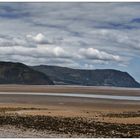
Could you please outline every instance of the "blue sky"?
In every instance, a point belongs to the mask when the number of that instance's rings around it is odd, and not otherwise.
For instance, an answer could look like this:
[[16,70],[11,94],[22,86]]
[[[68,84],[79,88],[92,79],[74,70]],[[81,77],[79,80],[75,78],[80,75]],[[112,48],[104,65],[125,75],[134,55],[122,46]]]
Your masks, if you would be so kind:
[[132,75],[136,80],[140,82],[140,73],[139,69],[140,65],[140,3],[66,3],[59,3],[0,3],[0,61],[6,61],[21,62],[30,65],[56,65],[69,67],[73,68],[92,69],[116,69],[126,71]]

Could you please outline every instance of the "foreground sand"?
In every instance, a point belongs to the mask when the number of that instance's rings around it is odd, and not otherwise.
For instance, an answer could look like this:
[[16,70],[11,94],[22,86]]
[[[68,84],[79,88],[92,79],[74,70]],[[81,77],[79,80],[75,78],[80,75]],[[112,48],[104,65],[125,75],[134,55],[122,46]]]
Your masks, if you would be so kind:
[[[51,127],[45,129],[44,126],[42,126],[44,129],[41,131],[36,130],[36,127],[34,126],[33,130],[29,130],[30,133],[32,137],[40,137],[35,135],[31,131],[38,131],[39,136],[43,130],[43,134],[42,137],[101,137],[140,137],[140,102],[138,101],[115,100],[95,99],[84,98],[62,97],[40,96],[26,95],[28,96],[22,95],[0,95],[0,108],[1,122],[5,117],[3,116],[13,116],[17,119],[21,117],[25,117],[24,119],[28,117],[35,116],[33,117],[40,116],[52,117],[49,119],[54,119],[54,117],[57,117],[56,122],[56,124],[59,119],[63,122],[65,122],[65,118],[71,119],[70,126],[73,121],[78,123],[76,118],[80,118],[86,121],[86,123],[82,125],[87,128],[79,134],[71,133],[71,129],[67,129],[68,125],[64,123],[64,130],[55,130],[51,125]],[[0,87],[0,91],[12,91],[17,92],[21,91],[28,92],[66,92],[81,93],[100,94],[123,95],[136,96],[140,96],[140,90],[136,89],[126,89],[95,87],[87,87],[55,86],[18,86],[16,85],[12,86],[4,85]],[[102,128],[105,124],[106,125],[105,129],[109,129],[109,133],[103,135],[103,133],[99,134],[95,126],[99,126],[98,125]],[[4,123],[3,130],[9,129],[4,126],[12,122]],[[20,137],[29,137],[25,133],[24,135],[21,133]],[[75,131],[79,132],[79,129],[84,129],[79,126]],[[16,127],[14,133],[18,132]],[[3,132],[0,131],[0,138]],[[51,133],[52,129],[56,131]],[[87,132],[87,134],[83,134],[81,133]],[[11,120],[14,118],[7,118]],[[67,135],[66,132],[70,132]],[[10,137],[13,137],[12,133]],[[54,133],[56,135],[50,135]],[[93,126],[93,128],[88,126]],[[98,123],[102,123],[99,125]],[[64,131],[65,129],[68,131]],[[123,129],[126,128],[126,130]],[[21,127],[19,130],[20,131]]]

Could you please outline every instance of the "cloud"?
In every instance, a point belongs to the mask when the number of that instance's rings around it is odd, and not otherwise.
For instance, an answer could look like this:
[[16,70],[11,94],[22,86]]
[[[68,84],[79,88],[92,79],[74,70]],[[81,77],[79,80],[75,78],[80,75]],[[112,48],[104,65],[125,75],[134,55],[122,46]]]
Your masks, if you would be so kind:
[[117,62],[122,61],[121,57],[117,55],[114,55],[101,51],[98,50],[93,48],[89,48],[85,49],[83,48],[79,50],[80,54],[86,58],[89,59],[101,60],[106,61],[119,61]]
[[[91,65],[96,64],[105,64],[111,61],[113,63],[124,63],[128,60],[122,59],[119,55],[115,55],[110,53],[93,48],[87,48],[75,47],[77,48],[71,47],[66,47],[64,46],[68,43],[69,44],[70,40],[66,40],[60,39],[66,43],[59,43],[62,45],[57,45],[57,42],[50,44],[44,42],[42,45],[42,41],[46,40],[47,36],[40,34],[33,36],[28,35],[24,37],[16,38],[16,37],[1,37],[1,43],[4,39],[4,42],[2,46],[0,46],[0,50],[1,60],[3,57],[6,61],[9,57],[9,60],[19,61],[23,62],[27,64],[32,62],[34,64],[39,64],[45,62],[49,63],[52,62],[52,64],[56,64],[56,62],[61,59],[61,63],[59,62],[60,65],[64,65],[64,62],[72,62],[77,66],[82,67],[81,62],[88,64],[89,68],[91,68]],[[72,63],[67,63],[67,65],[74,66]],[[81,45],[79,43],[75,44],[74,42],[74,45]],[[32,39],[28,39],[31,38],[32,37]],[[10,38],[10,42],[9,39],[9,38]],[[5,58],[6,55],[6,60]]]
[[28,41],[34,41],[35,43],[42,44],[49,44],[49,42],[46,38],[42,33],[38,33],[38,34],[34,36],[33,35],[29,35],[25,36],[28,37],[26,38],[30,40]]
[[94,69],[94,66],[91,64],[87,64],[87,62],[84,66],[85,69]]
[[14,55],[27,56],[34,57],[38,58],[36,57],[45,58],[68,58],[70,57],[68,53],[64,51],[65,50],[59,47],[39,47],[39,46],[35,48],[29,48],[21,46],[13,46],[11,47],[0,47],[0,54],[3,55]]

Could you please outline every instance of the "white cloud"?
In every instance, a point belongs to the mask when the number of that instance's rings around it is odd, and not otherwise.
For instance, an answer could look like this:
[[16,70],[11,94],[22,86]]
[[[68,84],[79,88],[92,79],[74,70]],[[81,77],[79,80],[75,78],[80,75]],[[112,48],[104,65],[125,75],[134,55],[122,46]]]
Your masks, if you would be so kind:
[[26,39],[30,39],[28,40],[33,41],[36,43],[41,44],[47,44],[48,42],[46,38],[42,33],[38,33],[36,36],[30,35],[25,36],[28,38]]
[[94,69],[94,66],[91,64],[87,64],[87,62],[84,66],[85,69]]
[[98,50],[93,48],[89,48],[85,49],[83,48],[79,50],[80,54],[86,58],[89,59],[101,60],[106,61],[122,61],[120,56],[116,55],[114,55],[101,51]]

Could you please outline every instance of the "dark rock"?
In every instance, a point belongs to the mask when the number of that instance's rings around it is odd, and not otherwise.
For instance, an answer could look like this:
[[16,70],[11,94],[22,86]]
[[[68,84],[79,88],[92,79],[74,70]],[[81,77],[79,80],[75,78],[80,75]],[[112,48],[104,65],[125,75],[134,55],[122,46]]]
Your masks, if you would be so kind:
[[51,84],[52,86],[53,82],[50,79],[49,77],[42,73],[34,70],[26,65],[25,65],[21,63],[4,62],[0,62],[0,84],[27,84],[40,85],[42,84],[49,85]]
[[38,66],[34,66],[30,68],[34,68],[32,69],[39,71],[49,76],[54,83],[58,85],[77,85],[96,86],[106,86],[123,87],[140,87],[140,84],[131,76],[126,72],[118,71],[119,70],[107,69],[88,70],[73,69],[64,67],[53,66],[42,65]]

